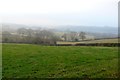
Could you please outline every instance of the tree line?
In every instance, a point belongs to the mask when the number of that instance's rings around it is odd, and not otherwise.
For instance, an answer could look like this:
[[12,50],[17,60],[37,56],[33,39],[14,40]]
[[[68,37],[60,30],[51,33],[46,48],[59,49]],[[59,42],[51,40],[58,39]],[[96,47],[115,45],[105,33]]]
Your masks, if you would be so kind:
[[54,31],[50,30],[44,29],[39,28],[35,30],[34,29],[30,29],[29,27],[29,29],[25,28],[19,28],[18,30],[13,32],[7,31],[3,31],[2,34],[2,42],[5,43],[23,43],[36,44],[51,45],[56,45],[57,40],[58,41],[62,41],[62,38],[64,38],[64,41],[78,41],[80,37],[83,41],[85,38],[85,34],[86,34],[85,32],[81,32],[78,34],[77,32],[73,32],[65,33],[61,36],[57,35]]
[[15,32],[13,33],[6,31],[2,32],[2,42],[4,43],[8,42],[9,43],[29,43],[33,44],[31,43],[36,44],[45,44],[43,45],[47,44],[45,45],[49,44],[52,45],[56,44],[56,41],[61,39],[57,36],[55,34],[53,31],[40,29],[35,30],[31,29],[21,28],[19,29]]

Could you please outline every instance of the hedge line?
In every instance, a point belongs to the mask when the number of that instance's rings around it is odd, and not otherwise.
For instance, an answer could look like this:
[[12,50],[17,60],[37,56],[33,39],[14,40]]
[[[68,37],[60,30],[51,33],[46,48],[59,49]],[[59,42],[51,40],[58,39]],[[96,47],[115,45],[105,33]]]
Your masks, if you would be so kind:
[[116,47],[120,46],[120,43],[81,43],[77,44],[57,44],[57,46],[103,46],[112,47]]

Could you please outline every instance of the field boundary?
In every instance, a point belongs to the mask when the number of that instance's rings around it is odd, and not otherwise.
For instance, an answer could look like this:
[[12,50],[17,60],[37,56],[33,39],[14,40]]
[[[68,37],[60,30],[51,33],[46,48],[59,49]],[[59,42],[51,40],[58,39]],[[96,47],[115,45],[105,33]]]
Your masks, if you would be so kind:
[[76,44],[57,44],[57,46],[100,46],[113,47],[119,47],[120,45],[120,43],[80,43]]
[[[78,43],[74,44],[50,44],[46,45],[40,44],[33,44],[35,45],[48,46],[98,46],[111,47],[119,47],[120,45],[120,43]],[[8,43],[11,44],[20,44],[18,43]],[[19,43],[22,44],[31,44],[29,43]],[[3,43],[1,44],[5,44],[7,43]]]

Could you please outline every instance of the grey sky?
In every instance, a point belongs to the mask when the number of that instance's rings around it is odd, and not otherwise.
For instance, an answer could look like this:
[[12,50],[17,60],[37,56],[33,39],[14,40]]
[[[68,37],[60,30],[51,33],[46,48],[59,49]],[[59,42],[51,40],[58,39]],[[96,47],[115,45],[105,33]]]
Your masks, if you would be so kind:
[[18,0],[1,0],[0,3],[0,15],[1,19],[0,22],[7,23],[13,23],[31,25],[76,25],[93,26],[110,26],[117,27],[118,23],[118,1],[120,0]]

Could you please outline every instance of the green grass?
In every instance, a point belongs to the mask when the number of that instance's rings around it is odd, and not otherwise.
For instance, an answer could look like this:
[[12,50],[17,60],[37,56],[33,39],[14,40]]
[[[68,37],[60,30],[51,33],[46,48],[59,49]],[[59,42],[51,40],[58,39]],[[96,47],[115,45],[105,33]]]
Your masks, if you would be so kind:
[[2,44],[0,42],[0,79],[2,79]]
[[82,78],[86,77],[93,78],[111,78],[109,77],[116,78],[117,76],[118,64],[118,48],[116,47],[90,47],[70,46],[64,47],[66,46],[45,46],[35,45],[23,44],[25,45],[19,44],[3,44],[3,51],[2,56],[3,64],[3,70],[2,75],[3,73],[3,78],[36,78],[34,77],[41,78],[78,78],[76,77]]

